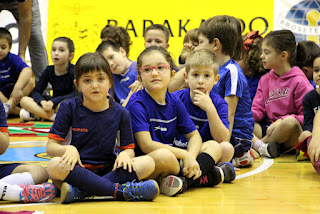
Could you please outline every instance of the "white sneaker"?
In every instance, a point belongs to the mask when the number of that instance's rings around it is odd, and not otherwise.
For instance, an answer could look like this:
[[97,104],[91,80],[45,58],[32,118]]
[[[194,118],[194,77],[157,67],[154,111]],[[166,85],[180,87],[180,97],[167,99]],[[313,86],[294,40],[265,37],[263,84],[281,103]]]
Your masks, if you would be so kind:
[[21,109],[19,115],[22,121],[24,122],[38,120],[41,118],[34,116],[36,115],[32,114],[24,109]]
[[6,115],[7,118],[12,108],[12,106],[11,105],[7,103],[3,103],[3,105]]
[[273,142],[266,144],[262,144],[259,148],[258,150],[261,156],[269,157],[270,158],[274,158],[279,157],[281,152],[280,148],[280,144],[276,143],[271,143]]
[[166,177],[161,177],[160,180],[160,193],[161,193],[168,196],[174,196],[179,193],[183,186],[183,181],[179,177],[172,175],[170,175]]
[[235,167],[248,167],[253,165],[254,161],[254,156],[251,152],[250,150],[237,157],[234,157],[232,160],[232,165]]

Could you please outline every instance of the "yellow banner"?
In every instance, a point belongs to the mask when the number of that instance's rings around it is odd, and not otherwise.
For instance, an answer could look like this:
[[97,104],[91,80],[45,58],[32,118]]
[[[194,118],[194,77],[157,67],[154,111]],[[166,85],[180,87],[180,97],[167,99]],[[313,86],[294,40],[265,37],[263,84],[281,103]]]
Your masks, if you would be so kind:
[[69,37],[75,42],[75,56],[73,63],[83,54],[89,52],[94,52],[100,42],[100,33],[103,27],[110,23],[115,23],[127,29],[133,43],[130,50],[129,58],[134,61],[144,48],[143,30],[152,23],[157,24],[163,24],[168,27],[171,33],[169,50],[177,59],[183,46],[183,39],[185,32],[193,28],[197,28],[203,20],[216,15],[231,15],[241,20],[244,28],[243,33],[247,33],[251,30],[258,30],[265,35],[268,32],[273,29],[273,0],[266,0],[262,3],[244,0],[240,1],[236,0],[220,1],[211,0],[195,1],[192,2],[177,0],[146,1],[140,0],[131,1],[127,0],[118,1],[93,0],[55,0],[49,2],[47,41],[47,46],[48,52],[50,52],[52,41],[57,37],[64,36]]

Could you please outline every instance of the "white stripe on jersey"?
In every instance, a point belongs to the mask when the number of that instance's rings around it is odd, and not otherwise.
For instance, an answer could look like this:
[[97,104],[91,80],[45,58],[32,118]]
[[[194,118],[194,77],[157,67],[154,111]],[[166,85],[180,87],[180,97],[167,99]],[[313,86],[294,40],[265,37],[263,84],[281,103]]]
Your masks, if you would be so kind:
[[190,118],[197,121],[206,122],[209,120],[207,119],[203,119],[195,117],[190,115]]
[[238,74],[238,70],[236,66],[234,64],[230,64],[225,67],[230,70],[231,84],[231,90],[230,94],[235,95],[236,95],[237,89]]
[[154,118],[150,118],[150,122],[153,122],[151,121],[155,122],[170,123],[178,118],[176,117],[170,120],[163,120]]

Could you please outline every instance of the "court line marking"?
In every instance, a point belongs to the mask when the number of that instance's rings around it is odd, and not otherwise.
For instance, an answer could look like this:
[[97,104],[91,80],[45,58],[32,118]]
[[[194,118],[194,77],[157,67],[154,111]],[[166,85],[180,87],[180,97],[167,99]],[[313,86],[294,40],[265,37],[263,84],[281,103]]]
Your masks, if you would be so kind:
[[264,161],[263,162],[259,167],[253,170],[246,173],[242,174],[238,176],[236,176],[236,179],[241,179],[261,172],[264,171],[273,165],[274,161],[273,159],[269,158],[262,157]]

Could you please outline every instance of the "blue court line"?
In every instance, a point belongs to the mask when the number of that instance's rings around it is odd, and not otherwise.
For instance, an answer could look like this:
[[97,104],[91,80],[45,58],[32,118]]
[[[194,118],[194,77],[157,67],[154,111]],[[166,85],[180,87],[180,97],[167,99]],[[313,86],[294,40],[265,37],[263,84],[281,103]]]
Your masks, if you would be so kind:
[[36,157],[36,154],[43,153],[47,152],[46,151],[46,147],[27,147],[23,148],[8,148],[6,152],[2,155],[0,157],[0,161],[48,161],[48,159]]

